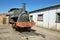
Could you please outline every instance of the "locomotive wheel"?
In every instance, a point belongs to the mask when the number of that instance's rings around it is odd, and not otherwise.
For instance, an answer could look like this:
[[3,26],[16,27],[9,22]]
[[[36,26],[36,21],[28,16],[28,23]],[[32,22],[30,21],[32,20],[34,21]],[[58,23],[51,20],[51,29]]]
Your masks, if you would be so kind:
[[16,24],[12,24],[13,29],[14,29],[18,28],[16,26]]
[[31,27],[26,27],[25,30],[26,31],[30,32],[31,31]]
[[15,28],[15,24],[12,24],[13,30]]
[[24,28],[20,28],[16,26],[15,25],[15,30],[21,32],[25,31],[24,30]]
[[31,28],[30,27],[22,28],[17,27],[15,28],[17,31],[24,32],[30,32],[31,30]]

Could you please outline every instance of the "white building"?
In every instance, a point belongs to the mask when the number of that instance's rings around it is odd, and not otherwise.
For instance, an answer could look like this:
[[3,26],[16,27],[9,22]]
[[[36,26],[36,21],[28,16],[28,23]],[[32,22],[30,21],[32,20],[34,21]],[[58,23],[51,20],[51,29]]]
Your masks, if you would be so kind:
[[35,22],[37,26],[47,28],[56,30],[60,30],[60,5],[53,5],[55,6],[51,6],[49,7],[36,10],[30,12],[30,15],[29,15],[31,19]]

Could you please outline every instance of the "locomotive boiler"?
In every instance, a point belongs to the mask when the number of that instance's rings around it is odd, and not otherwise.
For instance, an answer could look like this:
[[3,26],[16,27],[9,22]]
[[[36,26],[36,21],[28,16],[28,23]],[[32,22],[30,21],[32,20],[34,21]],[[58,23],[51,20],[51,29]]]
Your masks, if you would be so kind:
[[17,29],[18,30],[29,30],[30,32],[31,26],[32,28],[35,24],[35,22],[33,22],[33,21],[29,19],[29,12],[25,10],[25,3],[23,3],[22,8],[13,8],[8,11],[10,13],[9,22],[11,25],[12,23],[12,27]]

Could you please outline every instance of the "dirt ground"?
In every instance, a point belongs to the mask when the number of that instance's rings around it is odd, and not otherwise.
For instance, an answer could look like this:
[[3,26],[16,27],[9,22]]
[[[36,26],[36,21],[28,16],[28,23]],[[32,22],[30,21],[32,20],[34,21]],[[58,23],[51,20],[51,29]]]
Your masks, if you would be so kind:
[[11,26],[9,25],[0,25],[0,40],[20,40],[19,35],[18,35],[15,33],[14,32]]
[[33,36],[29,35],[28,38],[23,38],[22,36],[22,39],[21,39],[21,35],[17,32],[14,31],[11,25],[0,25],[0,40],[55,40],[60,40],[60,32],[50,30],[38,27],[34,27],[31,29],[37,30],[34,32],[41,34],[37,36]]
[[47,29],[39,27],[34,27],[31,29],[35,29],[37,33],[39,33],[45,35],[45,40],[60,40],[60,32]]

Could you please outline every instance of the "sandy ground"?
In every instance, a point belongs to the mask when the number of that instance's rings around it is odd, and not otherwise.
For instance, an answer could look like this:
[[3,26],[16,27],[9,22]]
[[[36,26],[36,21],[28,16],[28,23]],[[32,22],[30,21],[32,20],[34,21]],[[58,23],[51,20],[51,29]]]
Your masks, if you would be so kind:
[[15,33],[14,32],[11,26],[5,25],[0,25],[0,40],[20,40],[19,35],[18,35]]
[[[50,30],[44,28],[38,27],[34,27],[31,29],[35,29],[37,33],[39,33],[45,35],[45,40],[60,40],[60,32],[56,31]],[[37,40],[38,40],[38,39],[37,38]]]
[[31,29],[37,30],[34,32],[41,34],[37,36],[31,36],[31,35],[27,37],[29,38],[26,38],[22,37],[22,39],[21,39],[21,35],[17,32],[14,31],[10,25],[0,25],[0,40],[55,40],[60,40],[60,32],[50,30],[38,27],[34,27]]
[[[37,40],[38,39],[38,40],[44,40],[44,38],[43,37],[41,37],[41,35],[40,36],[37,36],[33,34],[32,36],[31,33],[29,33],[30,35],[27,36],[25,37],[23,37],[21,36],[20,32],[17,32],[17,31],[13,30],[12,26],[9,25],[0,25],[0,40]],[[26,34],[27,35],[27,34]],[[34,35],[34,36],[33,36]],[[27,37],[27,38],[26,38]]]

